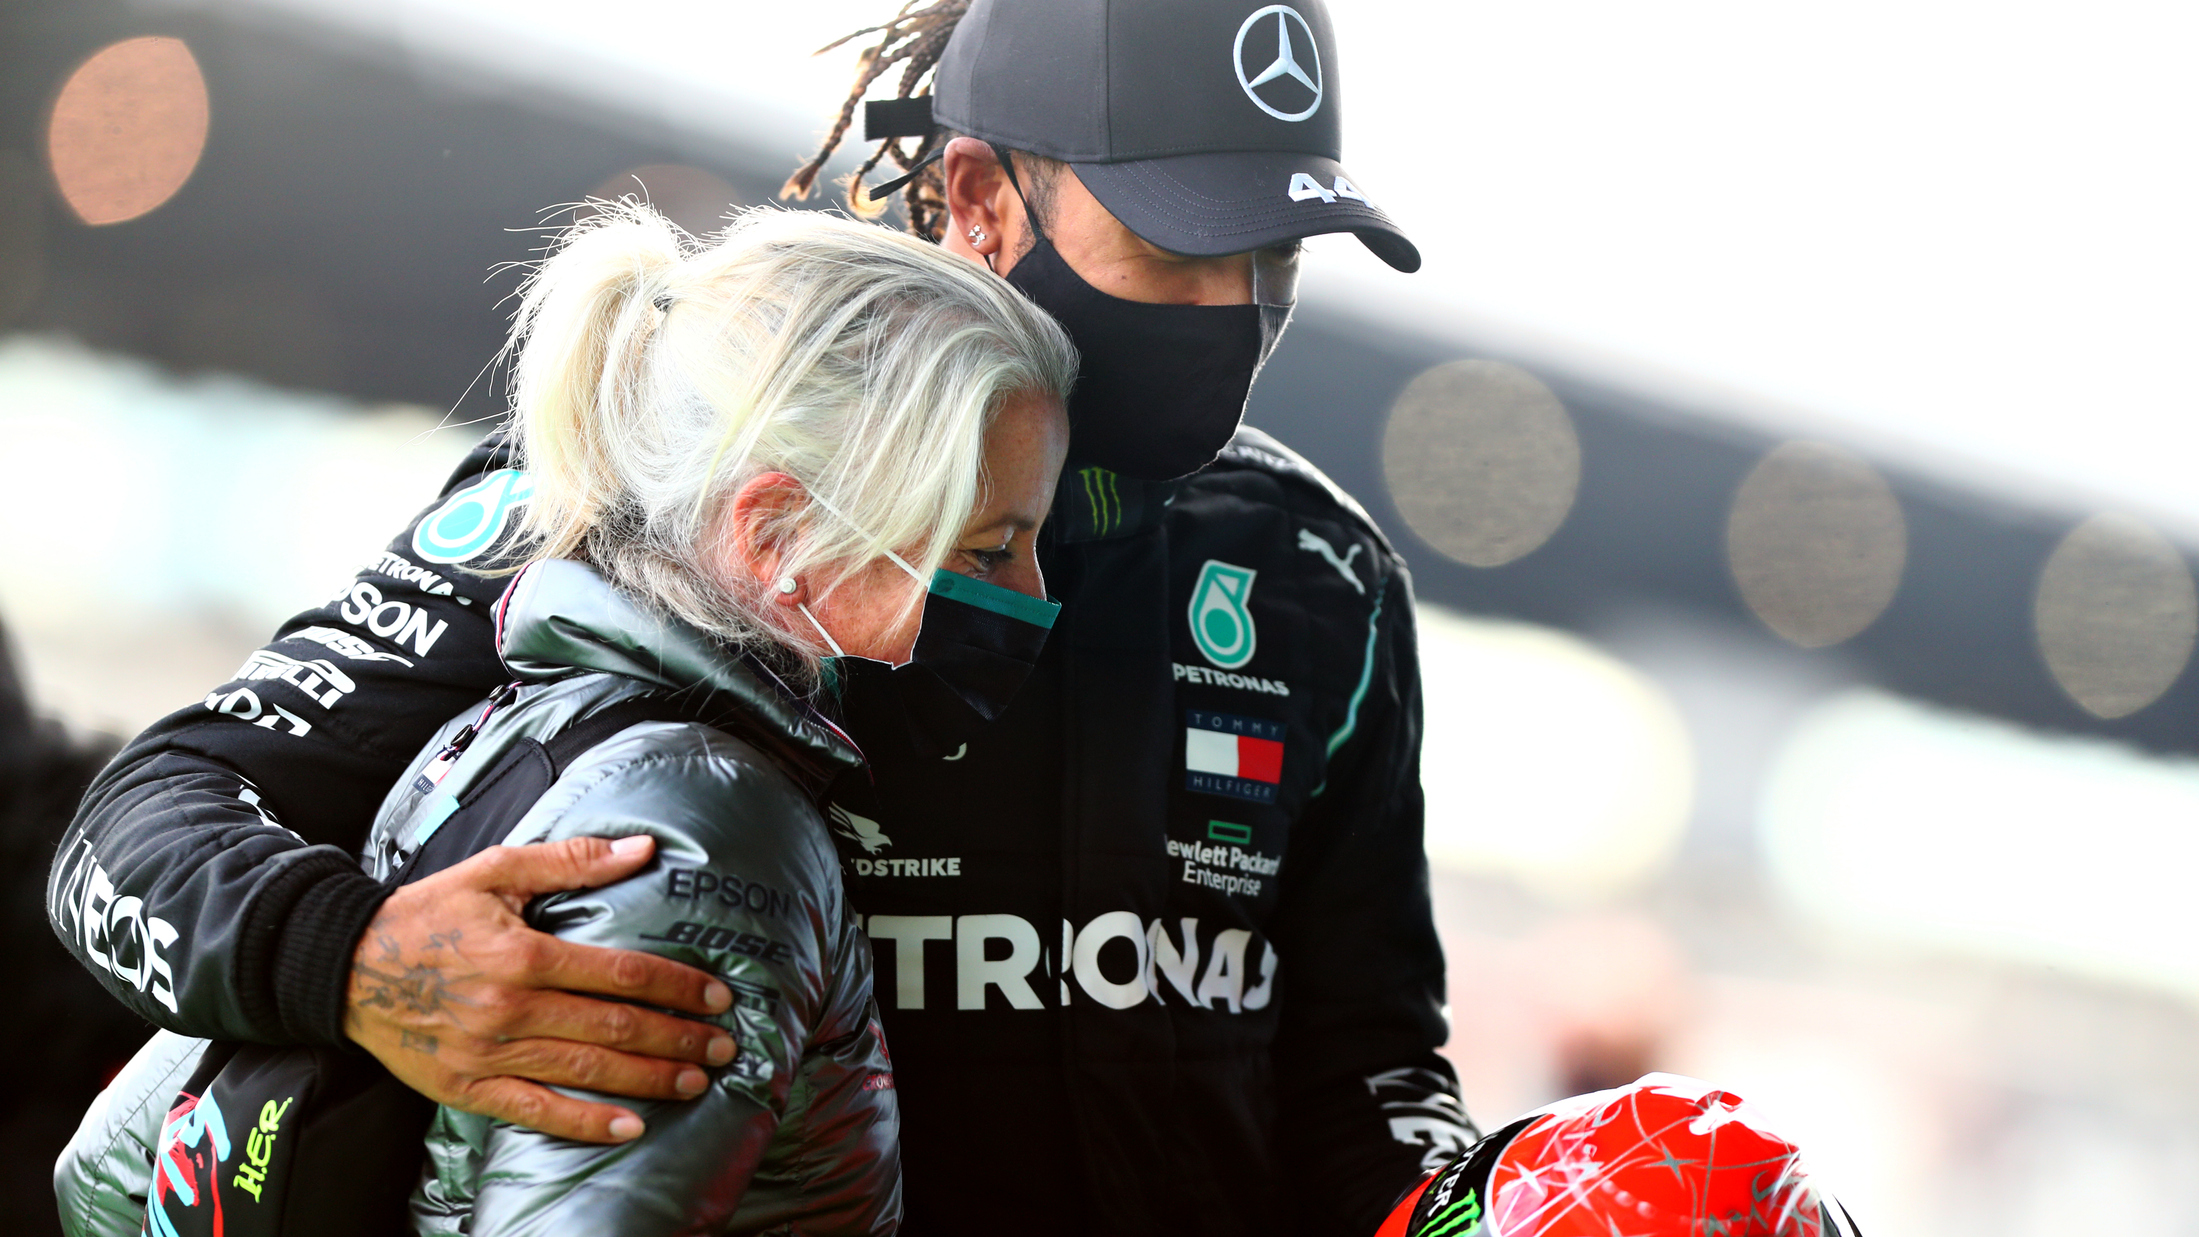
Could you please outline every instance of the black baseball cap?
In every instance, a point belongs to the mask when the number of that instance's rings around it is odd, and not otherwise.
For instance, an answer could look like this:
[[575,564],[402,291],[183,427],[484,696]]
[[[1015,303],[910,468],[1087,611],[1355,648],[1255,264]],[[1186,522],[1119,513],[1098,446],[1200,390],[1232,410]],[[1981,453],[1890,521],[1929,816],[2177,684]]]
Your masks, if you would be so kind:
[[950,36],[935,75],[929,121],[992,143],[1069,162],[1095,198],[1136,235],[1163,249],[1198,257],[1243,252],[1313,235],[1350,231],[1393,268],[1410,273],[1421,265],[1418,250],[1340,164],[1340,88],[1333,32],[1324,0],[974,0]]

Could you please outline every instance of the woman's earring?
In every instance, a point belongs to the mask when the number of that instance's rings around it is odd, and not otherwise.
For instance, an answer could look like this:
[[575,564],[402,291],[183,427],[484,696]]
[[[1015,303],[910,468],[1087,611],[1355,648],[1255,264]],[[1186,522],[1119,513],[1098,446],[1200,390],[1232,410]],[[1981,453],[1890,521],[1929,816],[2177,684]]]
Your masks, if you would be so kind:
[[972,225],[968,231],[968,238],[973,245],[982,243],[985,238],[985,233],[982,227],[978,225]]
[[789,575],[780,577],[776,585],[778,592],[784,595],[791,595],[798,591],[799,585],[793,576]]

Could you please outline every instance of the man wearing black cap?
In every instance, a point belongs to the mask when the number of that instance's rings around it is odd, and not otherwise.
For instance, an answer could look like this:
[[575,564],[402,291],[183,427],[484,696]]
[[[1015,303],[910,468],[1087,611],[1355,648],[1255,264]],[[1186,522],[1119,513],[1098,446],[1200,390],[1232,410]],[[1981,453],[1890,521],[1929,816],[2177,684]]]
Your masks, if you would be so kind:
[[[1016,285],[1064,322],[1083,355],[1069,467],[1040,549],[1049,585],[1066,607],[1035,673],[1004,717],[949,753],[929,749],[892,700],[849,694],[847,719],[876,772],[836,800],[852,893],[878,951],[878,985],[904,1118],[909,1233],[1370,1233],[1400,1193],[1474,1137],[1443,1059],[1443,968],[1428,901],[1418,780],[1419,700],[1410,582],[1393,550],[1349,496],[1271,438],[1238,426],[1251,382],[1288,322],[1300,237],[1349,230],[1401,271],[1419,255],[1340,164],[1336,51],[1321,0],[946,0],[899,15],[870,59],[871,78],[901,62],[904,98],[873,109],[873,136],[921,138],[883,150],[912,173],[911,222]],[[546,1090],[525,1079],[648,1098],[686,1095],[729,1048],[692,1022],[570,996],[591,991],[704,1014],[725,1007],[722,987],[659,958],[574,951],[539,956],[509,911],[531,894],[618,879],[644,860],[584,847],[448,871],[390,896],[350,861],[376,800],[434,726],[503,681],[486,613],[502,583],[463,571],[493,545],[434,546],[420,532],[478,508],[485,529],[524,496],[492,435],[433,506],[338,600],[293,622],[267,653],[284,661],[341,654],[358,704],[336,713],[290,676],[256,677],[248,719],[227,687],[152,728],[101,778],[57,861],[50,910],[65,941],[132,1007],[177,1031],[280,1043],[361,1043],[421,1091],[572,1136],[606,1141],[618,1109]],[[375,941],[381,970],[450,939],[500,943],[407,1002],[342,982],[355,951]],[[117,971],[98,909],[129,897],[162,938],[160,963]],[[459,1027],[431,1006],[446,997],[488,1012]],[[910,96],[937,58],[931,95]]]

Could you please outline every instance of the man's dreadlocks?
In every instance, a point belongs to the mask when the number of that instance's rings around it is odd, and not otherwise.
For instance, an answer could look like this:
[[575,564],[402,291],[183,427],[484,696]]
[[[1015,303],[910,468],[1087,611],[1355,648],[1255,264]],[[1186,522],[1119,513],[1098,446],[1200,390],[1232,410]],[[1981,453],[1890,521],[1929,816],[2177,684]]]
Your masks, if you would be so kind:
[[[920,8],[921,0],[907,0],[892,21],[858,30],[822,48],[820,55],[869,34],[881,34],[881,41],[861,54],[857,78],[820,150],[782,186],[781,197],[807,198],[831,154],[839,147],[869,87],[897,64],[902,65],[897,98],[928,96],[934,71],[950,37],[973,0],[934,0]],[[877,150],[846,181],[848,205],[857,216],[874,218],[884,212],[884,205],[870,201],[864,191],[864,179],[889,157],[903,174],[915,167],[958,134],[937,126],[912,149],[904,149],[901,139],[882,139]],[[914,177],[903,192],[910,233],[936,241],[942,237],[949,217],[941,163],[932,162]],[[1011,153],[995,146],[1003,158],[1013,157],[1019,176],[1019,188],[1030,211],[1042,221],[1048,219],[1055,183],[1065,165],[1053,159],[1021,151]],[[1024,237],[1026,250],[1033,237]]]
[[[821,55],[871,33],[882,35],[878,44],[862,52],[856,79],[819,151],[787,180],[780,196],[806,199],[831,154],[839,147],[864,96],[874,82],[898,64],[903,66],[896,97],[909,98],[930,93],[930,78],[953,31],[972,0],[907,0],[895,16],[884,24],[860,29],[822,48]],[[908,150],[899,138],[886,139],[846,181],[849,207],[859,216],[874,217],[884,212],[884,205],[868,201],[863,191],[864,179],[889,156],[904,174],[954,135],[937,128]],[[948,215],[940,166],[935,162],[910,182],[903,193],[911,232],[935,240],[944,230]]]

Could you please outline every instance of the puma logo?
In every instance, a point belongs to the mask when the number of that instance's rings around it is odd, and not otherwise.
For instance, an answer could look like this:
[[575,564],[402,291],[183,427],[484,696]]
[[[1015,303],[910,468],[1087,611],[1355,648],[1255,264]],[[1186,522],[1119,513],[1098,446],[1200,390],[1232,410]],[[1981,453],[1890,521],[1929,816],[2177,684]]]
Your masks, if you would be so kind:
[[1346,555],[1339,557],[1334,548],[1327,540],[1310,530],[1301,528],[1298,534],[1298,548],[1303,551],[1318,552],[1355,590],[1364,595],[1366,591],[1364,583],[1355,575],[1351,566],[1364,547],[1360,545],[1352,545]]

